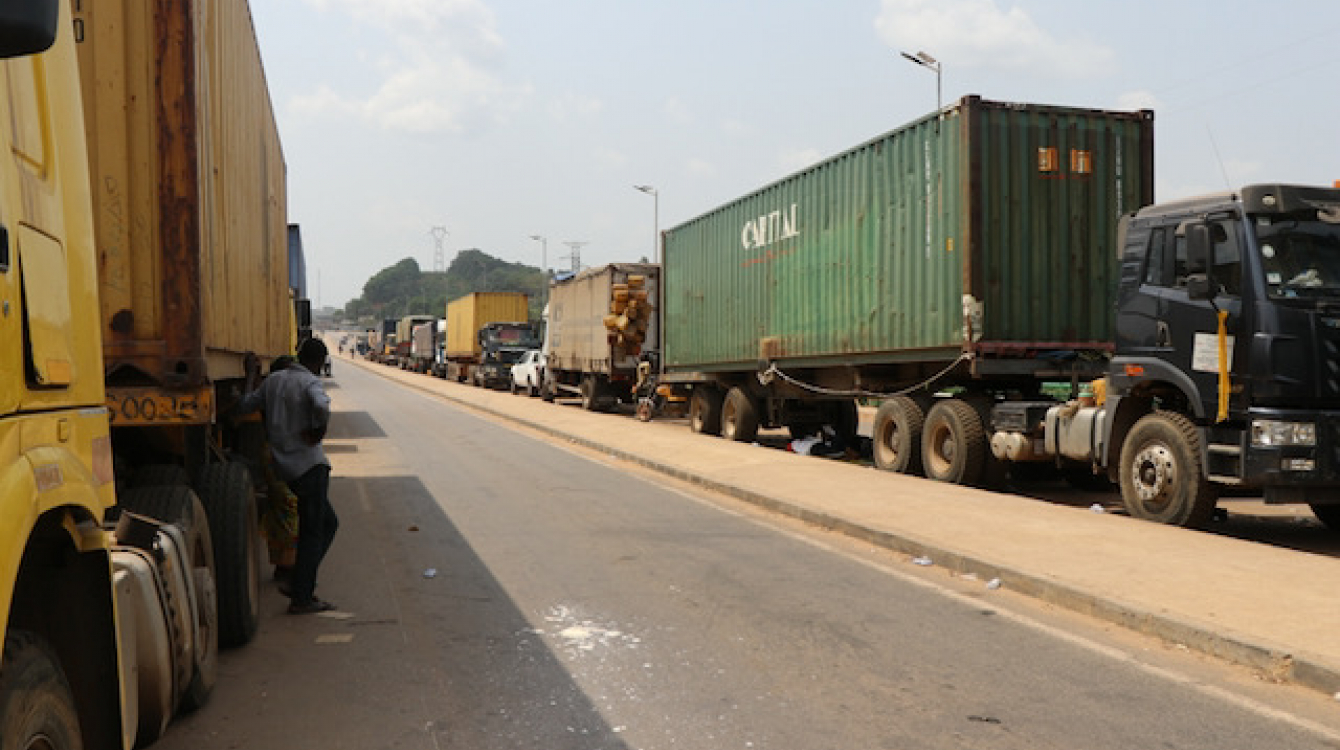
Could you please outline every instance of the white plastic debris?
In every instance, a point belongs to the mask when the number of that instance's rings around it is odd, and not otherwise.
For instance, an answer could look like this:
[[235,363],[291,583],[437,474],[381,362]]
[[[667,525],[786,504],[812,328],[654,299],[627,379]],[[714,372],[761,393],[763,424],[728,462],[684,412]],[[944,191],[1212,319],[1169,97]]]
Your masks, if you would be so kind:
[[986,587],[989,590],[996,590],[1000,588],[1002,584],[1001,579],[997,578],[993,578],[987,582]]
[[916,565],[923,566],[929,566],[933,565],[933,561],[928,557],[922,556],[912,558],[911,562]]
[[438,572],[436,568],[426,568],[423,573],[423,577],[426,579],[430,579],[435,578]]
[[1094,504],[1090,506],[1090,511],[1100,514],[1105,513],[1105,507],[1098,503],[1094,503]]

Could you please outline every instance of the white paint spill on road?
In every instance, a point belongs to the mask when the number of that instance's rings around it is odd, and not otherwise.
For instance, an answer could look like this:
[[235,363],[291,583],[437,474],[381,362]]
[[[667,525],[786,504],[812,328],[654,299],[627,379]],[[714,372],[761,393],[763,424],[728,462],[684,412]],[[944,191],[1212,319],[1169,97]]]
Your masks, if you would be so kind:
[[602,623],[594,620],[581,618],[569,607],[562,605],[555,605],[543,619],[552,624],[552,629],[541,633],[557,640],[572,657],[601,650],[618,649],[636,649],[642,643],[640,638],[625,632],[609,623]]

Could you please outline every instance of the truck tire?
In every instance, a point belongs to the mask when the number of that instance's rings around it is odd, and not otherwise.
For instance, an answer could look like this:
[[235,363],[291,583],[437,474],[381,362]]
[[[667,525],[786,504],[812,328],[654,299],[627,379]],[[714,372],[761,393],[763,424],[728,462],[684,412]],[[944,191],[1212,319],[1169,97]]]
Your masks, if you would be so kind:
[[598,376],[592,375],[584,375],[580,385],[581,403],[582,409],[588,411],[599,411],[602,392]]
[[520,390],[514,378],[509,380],[509,391],[511,395],[517,395]]
[[925,421],[925,412],[921,406],[907,396],[897,396],[883,401],[876,414],[872,434],[874,464],[880,469],[904,474],[917,475],[922,472],[921,445],[922,431]]
[[204,466],[196,483],[196,490],[206,510],[214,546],[219,618],[219,643],[226,648],[244,645],[252,639],[259,623],[261,538],[255,493],[250,475],[245,466],[235,461]]
[[987,446],[984,428],[979,414],[973,406],[959,399],[950,398],[938,401],[929,410],[923,427],[921,451],[924,472],[928,478],[960,485],[973,485],[981,478],[986,462]]
[[193,653],[192,677],[182,697],[182,707],[187,711],[198,709],[206,703],[217,681],[218,665],[218,609],[213,545],[206,512],[199,498],[188,486],[164,485],[132,489],[122,494],[118,501],[123,509],[180,527],[185,539],[194,581],[196,625],[203,641]]
[[553,380],[546,376],[542,382],[540,389],[540,397],[544,402],[553,403],[556,397],[556,386]]
[[1340,531],[1340,504],[1329,504],[1315,503],[1309,505],[1312,511],[1319,521],[1333,531]]
[[757,435],[759,424],[758,406],[752,397],[737,385],[728,391],[721,407],[721,433],[726,439],[738,442],[752,442]]
[[710,435],[719,435],[721,431],[721,419],[722,395],[720,391],[711,387],[695,387],[692,392],[689,405],[689,421],[690,429],[696,433]]
[[133,488],[139,488],[169,485],[182,485],[189,486],[190,482],[189,475],[183,467],[173,464],[148,464],[135,468],[131,475],[130,484]]
[[1201,443],[1198,430],[1188,418],[1175,412],[1157,411],[1143,417],[1134,424],[1122,444],[1119,469],[1119,480],[1123,503],[1132,517],[1185,527],[1201,527],[1211,520],[1217,501],[1217,495],[1207,478],[1201,462]]
[[23,750],[82,750],[83,745],[72,692],[67,679],[50,649],[39,637],[31,633],[16,630],[6,635],[0,672],[0,748]]

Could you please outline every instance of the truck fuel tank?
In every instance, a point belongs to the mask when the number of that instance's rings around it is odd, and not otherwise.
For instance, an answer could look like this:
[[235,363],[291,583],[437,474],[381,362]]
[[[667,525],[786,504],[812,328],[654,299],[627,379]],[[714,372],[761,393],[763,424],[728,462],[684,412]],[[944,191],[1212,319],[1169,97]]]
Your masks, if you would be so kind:
[[1077,401],[1052,407],[1047,411],[1044,443],[1046,452],[1050,455],[1061,456],[1083,462],[1092,462],[1096,457],[1105,455],[1106,422],[1108,415],[1105,407],[1091,406],[1080,406]]

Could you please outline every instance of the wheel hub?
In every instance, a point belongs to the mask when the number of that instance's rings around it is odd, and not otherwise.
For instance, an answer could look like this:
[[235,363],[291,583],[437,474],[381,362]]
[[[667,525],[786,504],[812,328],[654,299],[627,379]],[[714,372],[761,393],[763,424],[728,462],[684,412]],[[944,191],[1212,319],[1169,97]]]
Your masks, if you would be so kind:
[[1171,453],[1166,446],[1158,445],[1146,447],[1135,456],[1133,463],[1134,488],[1140,500],[1145,502],[1162,500],[1166,494],[1170,485],[1176,479],[1175,462]]

